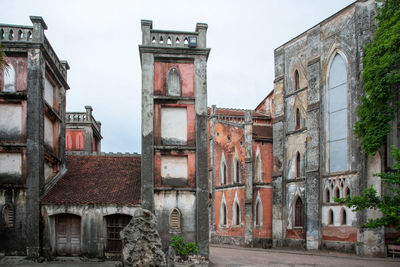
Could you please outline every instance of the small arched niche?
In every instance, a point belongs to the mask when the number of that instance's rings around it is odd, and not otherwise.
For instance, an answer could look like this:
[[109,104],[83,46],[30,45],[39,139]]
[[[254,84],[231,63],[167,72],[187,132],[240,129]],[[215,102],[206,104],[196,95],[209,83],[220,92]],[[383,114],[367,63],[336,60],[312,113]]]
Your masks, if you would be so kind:
[[167,76],[167,95],[172,96],[180,96],[181,94],[181,80],[179,71],[175,68],[172,68],[168,71]]

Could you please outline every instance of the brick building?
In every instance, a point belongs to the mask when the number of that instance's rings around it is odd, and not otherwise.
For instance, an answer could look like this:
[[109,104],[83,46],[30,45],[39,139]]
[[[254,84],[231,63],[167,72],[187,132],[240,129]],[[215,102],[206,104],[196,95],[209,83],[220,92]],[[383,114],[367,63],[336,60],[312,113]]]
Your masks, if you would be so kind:
[[261,247],[270,247],[272,243],[272,170],[273,161],[272,146],[272,119],[271,114],[272,110],[273,92],[259,104],[255,110],[224,109],[213,106],[209,111],[209,184],[211,199],[211,240],[215,243],[223,243]]

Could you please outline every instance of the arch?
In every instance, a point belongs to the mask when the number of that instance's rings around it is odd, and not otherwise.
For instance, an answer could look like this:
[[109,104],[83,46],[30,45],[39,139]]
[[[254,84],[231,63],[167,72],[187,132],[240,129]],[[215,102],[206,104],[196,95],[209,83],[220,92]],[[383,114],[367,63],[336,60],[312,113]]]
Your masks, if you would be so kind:
[[347,213],[345,209],[343,208],[342,207],[341,214],[341,225],[347,225]]
[[120,233],[124,227],[125,229],[126,225],[128,225],[132,218],[133,217],[131,215],[121,214],[116,213],[118,214],[112,214],[104,216],[105,220],[106,220],[107,234],[107,242],[106,249],[108,252],[117,253],[121,253],[122,251],[122,242],[120,237]]
[[339,187],[336,187],[334,192],[335,196],[335,198],[340,198],[340,191]]
[[241,224],[241,211],[239,202],[237,194],[237,192],[235,192],[235,195],[232,207],[232,225],[236,225],[237,226]]
[[301,177],[301,157],[299,152],[297,152],[296,155],[296,165],[295,163],[296,171],[296,176],[297,178]]
[[224,153],[222,153],[220,165],[220,185],[227,184],[227,178],[228,174],[227,171],[227,167],[225,158]]
[[303,227],[304,225],[304,221],[303,219],[304,215],[303,203],[301,199],[301,197],[297,197],[295,204],[295,208],[294,225],[296,227]]
[[254,180],[257,182],[262,182],[262,162],[260,150],[259,146],[257,146],[256,156],[255,157],[254,172],[255,172],[254,176]]
[[167,86],[167,95],[172,96],[180,96],[181,94],[181,77],[179,72],[177,68],[173,67],[168,71],[166,80]]
[[6,71],[5,69],[3,72],[3,91],[6,92],[15,92],[16,88],[15,89],[16,78],[16,74],[14,66],[10,63],[9,62],[9,66]]
[[238,159],[236,159],[235,170],[236,168],[236,182],[239,183],[241,182],[241,169],[240,160]]
[[296,69],[294,73],[294,87],[295,91],[299,90],[300,89],[299,82],[299,73],[297,69]]
[[325,202],[329,203],[330,201],[330,191],[328,187],[325,189]]
[[240,183],[241,174],[240,171],[241,170],[240,163],[240,159],[239,159],[236,147],[235,148],[235,153],[233,158],[232,161],[231,170],[232,168],[231,174],[232,180],[232,184],[235,183]]
[[347,197],[345,198],[350,197],[351,197],[351,191],[349,187],[347,186],[345,190],[345,196],[343,197]]
[[334,214],[332,209],[329,209],[328,214],[328,225],[333,225],[334,223]]
[[169,220],[169,228],[170,232],[176,232],[174,233],[181,232],[181,213],[178,208],[174,208],[170,213]]
[[301,116],[299,108],[297,108],[296,111],[296,118],[295,116],[296,123],[295,130],[297,130],[301,128]]
[[220,208],[219,224],[222,226],[227,226],[228,224],[228,211],[227,207],[224,193],[223,192]]
[[254,209],[254,222],[255,226],[259,227],[262,226],[263,222],[263,207],[262,202],[259,191],[257,193],[256,201]]
[[12,228],[14,227],[15,217],[14,210],[13,206],[9,203],[7,203],[3,208],[3,212],[4,224],[5,228]]
[[328,172],[339,172],[348,170],[348,120],[347,116],[348,112],[347,101],[348,82],[347,73],[347,64],[341,52],[335,51],[331,59],[328,70],[327,81],[328,84],[326,94],[327,102],[327,108],[325,113],[327,124],[326,138],[327,168]]

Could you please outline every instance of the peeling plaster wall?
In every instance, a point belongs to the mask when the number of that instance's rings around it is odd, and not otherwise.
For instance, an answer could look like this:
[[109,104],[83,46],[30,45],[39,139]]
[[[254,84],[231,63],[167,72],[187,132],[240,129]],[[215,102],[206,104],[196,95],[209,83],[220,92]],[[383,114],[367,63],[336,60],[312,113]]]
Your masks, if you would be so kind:
[[23,109],[21,105],[11,104],[4,104],[0,102],[0,136],[1,140],[12,140],[16,141],[22,138]]
[[[327,202],[324,198],[325,188],[333,183],[340,188],[340,194],[344,194],[346,186],[350,187],[352,195],[360,193],[367,183],[365,155],[361,153],[359,141],[351,133],[357,119],[356,108],[363,93],[359,75],[362,65],[363,48],[366,42],[372,38],[376,6],[373,0],[358,1],[338,12],[275,50],[274,110],[275,114],[273,127],[274,145],[274,175],[273,182],[274,190],[273,205],[273,245],[279,246],[285,243],[289,245],[305,245],[307,249],[332,248],[341,250],[353,250],[362,255],[377,255],[367,249],[361,249],[367,242],[360,227],[364,223],[366,214],[361,212],[355,213],[342,206]],[[329,173],[329,147],[325,144],[329,134],[327,111],[327,95],[330,66],[332,59],[339,52],[346,64],[347,78],[347,106],[348,136],[347,140],[348,154],[348,170],[341,173]],[[295,193],[301,194],[305,210],[305,227],[300,231],[291,229],[293,204]],[[295,179],[296,155],[298,150],[301,157],[301,179]],[[341,225],[339,213],[344,208],[347,212],[347,225]],[[335,217],[334,224],[328,225],[327,213],[332,207]],[[300,127],[296,129],[296,112],[298,108],[301,116]],[[296,91],[294,74],[297,69],[299,76],[299,85]],[[304,244],[289,242],[289,239],[305,240]],[[333,200],[335,186],[330,193]]]
[[43,218],[44,225],[43,234],[43,249],[45,254],[56,255],[56,236],[55,219],[57,214],[73,214],[81,217],[81,255],[91,257],[104,257],[107,245],[107,232],[106,217],[104,216],[115,214],[123,214],[133,216],[138,206],[129,206],[109,205],[105,206],[99,205],[58,205],[42,204],[41,210],[41,214]]

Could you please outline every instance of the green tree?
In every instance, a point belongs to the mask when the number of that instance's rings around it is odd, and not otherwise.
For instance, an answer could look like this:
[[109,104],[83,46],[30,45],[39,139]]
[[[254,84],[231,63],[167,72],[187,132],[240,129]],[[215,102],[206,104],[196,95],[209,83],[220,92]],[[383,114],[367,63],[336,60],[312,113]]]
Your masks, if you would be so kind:
[[[364,190],[362,196],[347,197],[346,199],[340,198],[341,199],[335,198],[336,201],[349,207],[352,207],[354,211],[358,211],[366,209],[376,209],[381,211],[383,217],[375,219],[371,219],[362,227],[367,228],[375,228],[383,226],[395,226],[400,233],[400,150],[393,146],[392,149],[392,155],[395,161],[393,169],[385,173],[375,174],[375,176],[381,177],[382,181],[385,185],[385,186],[391,193],[387,195],[377,196],[377,192],[372,186]],[[400,242],[400,236],[397,241]]]
[[362,78],[365,95],[362,99],[362,103],[358,108],[357,113],[359,117],[359,121],[355,125],[355,133],[361,138],[362,146],[368,155],[374,155],[379,148],[385,144],[387,134],[389,133],[391,128],[390,123],[394,118],[395,113],[399,107],[398,103],[394,103],[395,95],[398,94],[400,82],[400,0],[386,0],[380,1],[380,6],[377,16],[378,25],[372,42],[368,43],[365,49],[365,56],[363,60],[364,70],[362,74]]

